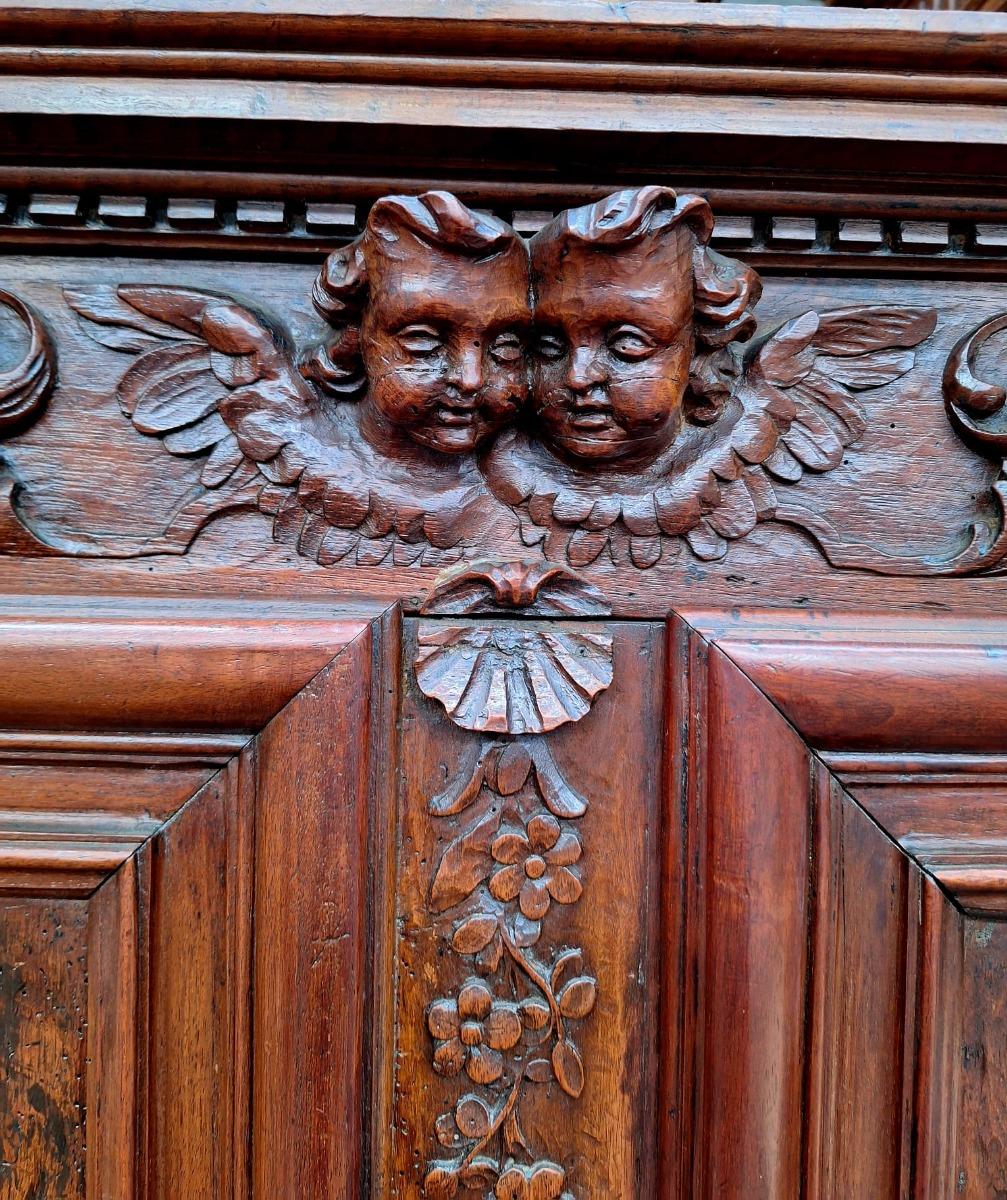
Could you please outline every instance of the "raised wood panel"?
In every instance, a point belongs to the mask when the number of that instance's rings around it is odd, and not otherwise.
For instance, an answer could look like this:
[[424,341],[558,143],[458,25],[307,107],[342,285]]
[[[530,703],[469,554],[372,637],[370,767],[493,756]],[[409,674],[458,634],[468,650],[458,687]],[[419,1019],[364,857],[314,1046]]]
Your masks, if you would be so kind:
[[850,798],[837,780],[818,764],[813,772],[812,799],[814,881],[809,939],[810,953],[805,1160],[804,1179],[809,1196],[894,1197],[908,1194],[912,1177],[911,1146],[915,1016],[916,920],[920,903],[921,873]]
[[373,744],[379,734],[372,724],[372,668],[380,646],[365,632],[294,698],[257,739],[254,755],[257,782],[255,898],[254,1003],[255,1046],[252,1101],[251,1196],[265,1200],[278,1196],[324,1195],[347,1200],[360,1194],[367,1095],[369,1013],[375,980],[368,968],[370,895],[369,805]]
[[250,815],[247,796],[241,796],[225,774],[207,783],[139,853],[138,872],[147,879],[138,916],[144,942],[142,970],[146,994],[139,997],[141,1006],[146,1002],[147,1077],[148,1081],[146,1142],[142,1156],[146,1173],[144,1196],[164,1200],[184,1194],[227,1196],[233,1192],[234,1139],[243,1135],[234,1128],[234,1107],[243,1087],[247,1089],[249,1045],[235,1039],[236,1012],[249,1004],[248,946],[234,947],[234,940],[249,932],[247,922],[235,921],[238,907],[232,892],[246,890],[252,866],[247,841],[239,829]]
[[79,900],[16,898],[0,899],[0,1053],[3,1099],[0,1108],[0,1140],[3,1150],[0,1172],[0,1195],[6,1200],[57,1200],[85,1200],[84,1152],[88,993],[87,958],[87,905]]
[[961,1088],[957,1138],[958,1150],[956,1189],[968,1200],[999,1196],[1007,1192],[1007,972],[1007,921],[973,918],[965,923],[962,1003]]
[[807,747],[749,681],[715,649],[707,666],[704,787],[692,811],[697,845],[689,858],[697,877],[689,919],[702,924],[699,951],[684,970],[701,975],[693,1069],[685,1072],[696,1080],[692,1175],[698,1195],[739,1195],[757,1179],[769,1195],[793,1195],[801,1178],[801,1125],[805,998],[802,986],[808,967],[809,844],[808,797],[810,766]]

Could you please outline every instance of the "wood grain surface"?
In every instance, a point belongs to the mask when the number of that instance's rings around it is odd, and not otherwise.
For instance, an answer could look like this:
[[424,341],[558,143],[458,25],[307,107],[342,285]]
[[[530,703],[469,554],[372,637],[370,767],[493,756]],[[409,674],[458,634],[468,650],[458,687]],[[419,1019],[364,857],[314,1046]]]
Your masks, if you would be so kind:
[[[992,332],[1007,312],[1007,32],[994,13],[591,0],[147,0],[0,1],[0,865],[0,1200],[715,1200],[982,1200],[1007,1194],[1007,757],[1007,594],[1004,570],[1007,332]],[[503,486],[486,462],[514,432],[549,450]],[[703,476],[696,463],[742,408],[752,421]],[[265,503],[243,491],[251,467],[269,478]]]

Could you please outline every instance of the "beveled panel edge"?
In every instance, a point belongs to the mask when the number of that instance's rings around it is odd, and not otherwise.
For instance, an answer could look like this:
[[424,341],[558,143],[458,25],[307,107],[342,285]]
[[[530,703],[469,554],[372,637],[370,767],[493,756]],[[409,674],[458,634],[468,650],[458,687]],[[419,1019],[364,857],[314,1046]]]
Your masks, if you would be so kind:
[[0,702],[0,727],[13,737],[20,730],[37,730],[65,738],[67,732],[125,734],[135,731],[196,735],[198,753],[205,753],[205,734],[255,732],[337,654],[367,629],[382,606],[362,601],[356,615],[337,605],[262,602],[103,600],[56,596],[39,598],[0,596],[0,656],[7,686]]

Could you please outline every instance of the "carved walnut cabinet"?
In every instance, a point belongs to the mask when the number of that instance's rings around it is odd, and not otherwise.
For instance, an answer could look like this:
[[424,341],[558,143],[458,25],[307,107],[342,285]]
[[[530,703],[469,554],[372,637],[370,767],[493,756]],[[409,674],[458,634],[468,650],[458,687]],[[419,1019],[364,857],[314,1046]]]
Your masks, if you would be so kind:
[[996,14],[540,0],[370,0],[53,0],[47,5],[0,3],[0,1094],[0,1200],[846,1200],[1007,1196],[1007,29]]

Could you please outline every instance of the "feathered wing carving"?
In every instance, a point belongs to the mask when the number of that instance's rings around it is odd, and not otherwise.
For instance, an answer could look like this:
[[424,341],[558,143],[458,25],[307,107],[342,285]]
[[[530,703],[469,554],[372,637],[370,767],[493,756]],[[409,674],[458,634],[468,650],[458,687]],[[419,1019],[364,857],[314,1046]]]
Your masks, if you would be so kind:
[[915,348],[936,326],[936,313],[931,309],[866,307],[823,313],[807,312],[782,326],[748,350],[740,380],[722,417],[709,428],[688,427],[675,445],[651,466],[632,472],[587,472],[562,462],[519,432],[502,437],[486,459],[487,476],[496,495],[520,511],[522,535],[527,545],[542,543],[549,559],[567,558],[574,567],[586,566],[604,554],[644,569],[679,553],[683,541],[702,561],[723,558],[731,541],[749,534],[759,521],[783,518],[776,488],[797,482],[806,472],[825,473],[841,464],[844,450],[864,434],[868,418],[859,394],[897,380],[915,364]]
[[477,477],[430,494],[417,487],[416,472],[377,455],[360,437],[354,404],[339,405],[323,399],[297,369],[294,349],[284,331],[268,319],[226,297],[187,288],[121,285],[68,289],[64,295],[91,338],[113,349],[138,355],[117,386],[121,408],[140,432],[159,437],[170,454],[204,457],[200,478],[204,488],[226,490],[258,484],[255,505],[273,518],[274,536],[325,566],[348,557],[366,564],[392,559],[398,563],[450,564],[459,558],[482,491]]
[[915,366],[915,347],[934,331],[937,313],[931,309],[869,307],[844,309],[820,314],[809,311],[783,325],[752,350],[737,396],[745,411],[733,430],[730,441],[733,461],[725,461],[723,474],[713,465],[719,493],[711,510],[686,537],[698,557],[723,557],[727,541],[748,534],[758,520],[781,518],[776,485],[797,483],[806,472],[825,473],[841,465],[845,449],[858,441],[867,429],[868,416],[860,394],[894,382]]

